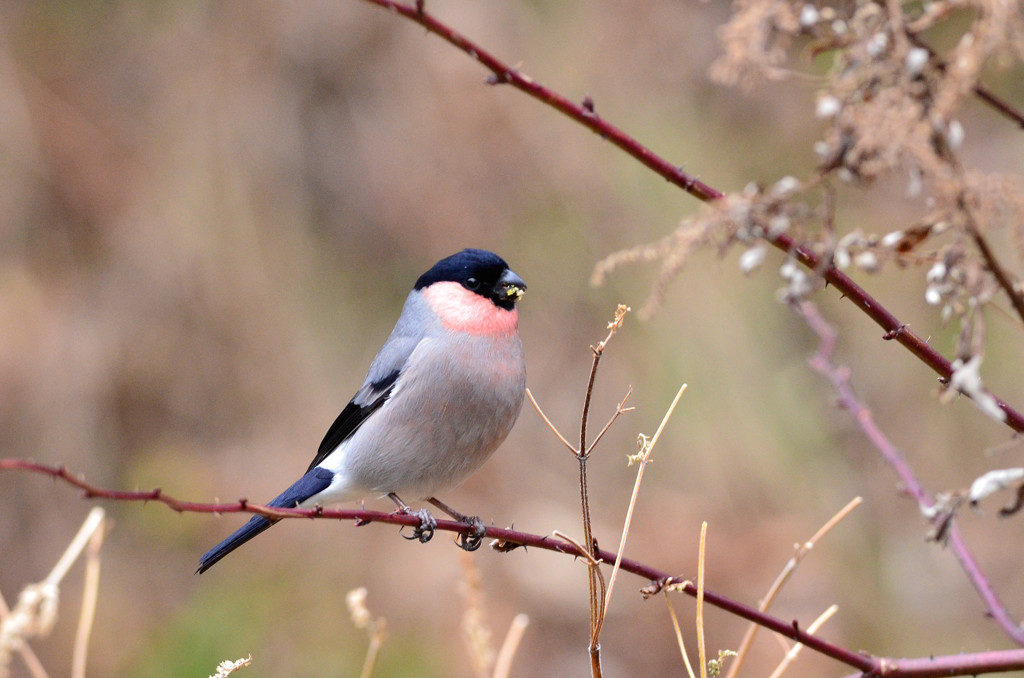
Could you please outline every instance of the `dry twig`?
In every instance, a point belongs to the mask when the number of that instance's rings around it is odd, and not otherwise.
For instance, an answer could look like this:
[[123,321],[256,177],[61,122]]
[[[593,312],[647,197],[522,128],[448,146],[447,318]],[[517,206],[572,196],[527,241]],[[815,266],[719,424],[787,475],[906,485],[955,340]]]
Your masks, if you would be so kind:
[[[794,554],[783,568],[758,605],[759,610],[767,612],[783,586],[804,558],[822,538],[851,512],[862,503],[861,497],[855,497],[827,521],[805,543],[795,545]],[[747,655],[759,628],[756,624],[751,624],[746,631],[738,649],[736,659],[731,665],[726,678],[735,678]]]

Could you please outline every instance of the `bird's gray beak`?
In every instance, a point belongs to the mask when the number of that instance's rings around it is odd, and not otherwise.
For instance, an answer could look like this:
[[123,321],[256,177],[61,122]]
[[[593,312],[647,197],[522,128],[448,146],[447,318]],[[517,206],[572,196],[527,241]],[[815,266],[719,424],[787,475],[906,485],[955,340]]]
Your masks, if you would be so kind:
[[495,290],[496,294],[500,299],[510,301],[513,303],[520,301],[524,294],[527,287],[525,283],[516,273],[509,269],[506,269],[499,280]]

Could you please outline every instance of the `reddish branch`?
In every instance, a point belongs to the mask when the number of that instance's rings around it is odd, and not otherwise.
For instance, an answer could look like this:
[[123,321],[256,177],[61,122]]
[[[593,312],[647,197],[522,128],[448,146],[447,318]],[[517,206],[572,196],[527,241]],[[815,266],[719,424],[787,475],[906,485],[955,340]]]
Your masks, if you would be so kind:
[[[934,508],[935,500],[919,481],[903,455],[875,424],[871,412],[854,394],[849,381],[849,371],[834,364],[832,358],[837,333],[821,316],[811,302],[802,302],[794,305],[795,309],[820,339],[819,351],[809,360],[811,366],[828,379],[838,396],[839,404],[851,414],[864,433],[897,474],[904,489],[918,504],[923,510]],[[947,544],[983,600],[990,614],[1011,639],[1024,646],[1024,629],[1014,621],[978,565],[955,524],[951,524],[947,533]],[[937,515],[931,521],[945,520],[945,516]]]
[[[1024,650],[1019,650],[915,659],[888,659],[851,651],[804,632],[796,620],[786,621],[705,589],[702,595],[706,603],[758,624],[851,667],[865,675],[919,678],[976,674],[987,671],[1004,671],[1024,669]],[[48,475],[81,489],[85,498],[143,502],[159,502],[180,513],[251,513],[277,518],[294,518],[355,520],[359,526],[374,522],[413,526],[419,525],[419,518],[411,515],[361,510],[326,509],[279,509],[250,503],[246,500],[225,504],[182,501],[166,494],[162,490],[136,491],[111,490],[94,486],[61,466],[52,466],[21,459],[0,459],[0,471],[24,471]],[[488,527],[485,534],[500,544],[496,550],[509,551],[511,544],[542,549],[579,557],[586,557],[575,544],[560,539],[508,529]],[[620,568],[654,583],[647,591],[659,592],[665,583],[682,581],[682,577],[676,577],[643,563],[623,557]],[[473,526],[449,520],[437,520],[437,530],[467,533]],[[599,548],[595,556],[605,563],[615,563],[616,554]],[[690,596],[696,597],[696,587],[687,583],[682,589]]]
[[958,199],[961,208],[968,216],[966,223],[967,230],[975,243],[988,268],[1000,287],[1004,290],[1020,319],[1024,322],[1024,296],[1017,285],[1001,265],[968,209],[965,198],[962,194]]
[[[521,73],[426,12],[422,0],[411,6],[388,0],[367,0],[417,23],[478,61],[492,73],[489,83],[510,85],[558,111],[607,140],[665,179],[702,201],[711,201],[724,196],[720,191],[701,182],[659,156],[632,137],[598,116],[589,96],[579,105]],[[798,244],[789,236],[783,233],[768,237],[768,241],[777,248],[792,255],[803,265],[822,274],[824,279],[886,331],[882,339],[897,341],[937,373],[945,381],[953,375],[950,362],[924,341],[851,279],[809,248]],[[1022,656],[1020,650],[1004,653],[990,653],[889,663],[885,660],[851,663],[865,673],[876,675],[951,675],[958,672],[973,673],[994,670],[1006,670]],[[1021,630],[1013,623],[969,554],[954,526],[949,542],[994,616],[1013,638],[1021,642]],[[922,506],[930,505],[932,500],[914,478],[912,471],[899,454],[888,458],[907,483]],[[1024,432],[1024,416],[997,397],[993,396],[1006,415],[1006,423],[1017,432]],[[978,96],[1008,113],[991,94],[979,87]],[[654,572],[634,569],[631,562],[628,571],[657,579]],[[732,609],[737,615],[755,619],[743,611]]]
[[[423,1],[413,6],[387,0],[365,0],[410,19],[480,62],[492,73],[491,84],[507,84],[552,107],[602,137],[668,181],[704,202],[723,197],[721,192],[682,171],[595,113],[592,100],[577,104],[532,80],[424,11]],[[788,622],[709,591],[704,591],[705,602],[758,624],[856,669],[861,675],[918,677],[965,675],[1024,669],[1024,649],[895,660],[853,652],[803,632],[796,621]],[[159,502],[178,512],[217,513],[245,512],[278,518],[321,518],[356,520],[359,525],[375,522],[414,526],[420,522],[416,516],[360,510],[280,509],[239,501],[231,504],[186,502],[167,495],[159,489],[148,491],[119,491],[95,487],[64,469],[18,459],[0,459],[0,470],[22,470],[50,475],[81,489],[85,497],[126,501]],[[810,269],[823,272],[824,279],[887,331],[883,338],[896,340],[946,380],[953,374],[950,363],[863,290],[846,275],[823,262],[821,256],[781,233],[768,239],[772,245],[790,254]],[[954,525],[949,542],[997,621],[1020,643],[1024,639],[971,558]],[[576,545],[559,539],[490,526],[485,535],[501,542],[544,549],[582,557]],[[889,458],[911,493],[926,507],[933,502],[914,477],[907,463],[889,446]],[[656,590],[665,582],[678,580],[664,572],[624,557],[620,568],[655,583]],[[1024,417],[997,398],[1000,407],[1006,412],[1008,425],[1018,432],[1024,432]],[[471,527],[454,521],[438,520],[437,530],[464,532]],[[605,562],[614,562],[616,554],[598,549],[596,556]],[[682,590],[695,597],[696,588],[688,584]]]
[[975,86],[974,91],[978,97],[1002,115],[1010,120],[1023,129],[1024,129],[1024,114],[1017,110],[1004,100],[1000,98],[980,84]]
[[[495,84],[507,84],[552,107],[611,143],[671,183],[702,201],[709,201],[723,197],[723,193],[690,175],[661,157],[622,130],[601,118],[594,111],[593,101],[588,98],[578,105],[500,60],[482,47],[423,10],[423,5],[414,6],[388,0],[364,0],[390,10],[418,24],[476,60],[493,73],[488,82]],[[793,253],[798,261],[812,270],[822,272],[823,278],[885,330],[884,339],[897,341],[937,373],[945,381],[953,374],[950,362],[907,327],[844,273],[825,263],[820,255],[797,243],[788,235],[782,233],[765,238],[774,246],[787,253]],[[1024,432],[1024,416],[993,394],[999,406],[1006,414],[1006,424],[1018,432]]]

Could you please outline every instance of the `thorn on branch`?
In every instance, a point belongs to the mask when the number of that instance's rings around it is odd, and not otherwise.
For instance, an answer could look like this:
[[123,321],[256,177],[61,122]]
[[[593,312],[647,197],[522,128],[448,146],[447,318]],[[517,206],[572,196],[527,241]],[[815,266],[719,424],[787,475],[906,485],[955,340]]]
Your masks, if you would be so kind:
[[416,0],[415,5],[416,11],[418,15],[423,15],[425,10],[425,0]]
[[907,327],[907,324],[904,323],[899,325],[898,327],[885,333],[882,338],[887,341],[895,339],[899,337],[904,331]]
[[[490,542],[489,547],[493,550],[500,553],[508,553],[520,547],[526,551],[526,545],[501,539],[495,539]],[[509,529],[513,529],[514,526],[509,528]]]
[[506,71],[501,73],[495,72],[488,76],[485,81],[488,85],[496,86],[494,85],[506,84],[511,80],[512,76],[511,72]]
[[585,113],[589,117],[596,117],[594,101],[589,94],[584,97],[582,103],[582,107]]
[[[527,549],[526,545],[499,538],[491,541],[489,545],[491,549],[501,553],[507,553],[521,547],[526,551]],[[507,529],[511,531],[514,531],[515,526],[513,522]]]
[[688,192],[693,190],[697,182],[697,178],[689,175],[686,171],[684,165],[675,167],[678,178],[683,181],[683,189]]

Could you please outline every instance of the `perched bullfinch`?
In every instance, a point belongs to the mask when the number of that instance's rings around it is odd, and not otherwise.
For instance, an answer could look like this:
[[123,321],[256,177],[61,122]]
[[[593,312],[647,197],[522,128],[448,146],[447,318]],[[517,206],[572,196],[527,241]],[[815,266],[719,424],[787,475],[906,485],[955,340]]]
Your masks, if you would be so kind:
[[[329,428],[307,472],[268,505],[274,507],[315,507],[372,496],[389,496],[403,512],[416,514],[422,522],[412,536],[426,542],[437,524],[426,510],[413,511],[399,498],[399,494],[427,500],[453,517],[473,525],[475,531],[460,538],[460,545],[470,551],[480,545],[484,527],[478,518],[461,515],[435,499],[477,470],[504,440],[518,417],[524,398],[526,374],[516,306],[527,286],[501,257],[485,250],[467,249],[439,261],[416,281],[392,332],[372,362],[363,385]],[[275,520],[255,515],[248,523],[201,557],[198,572],[204,572],[233,550],[273,525]]]

